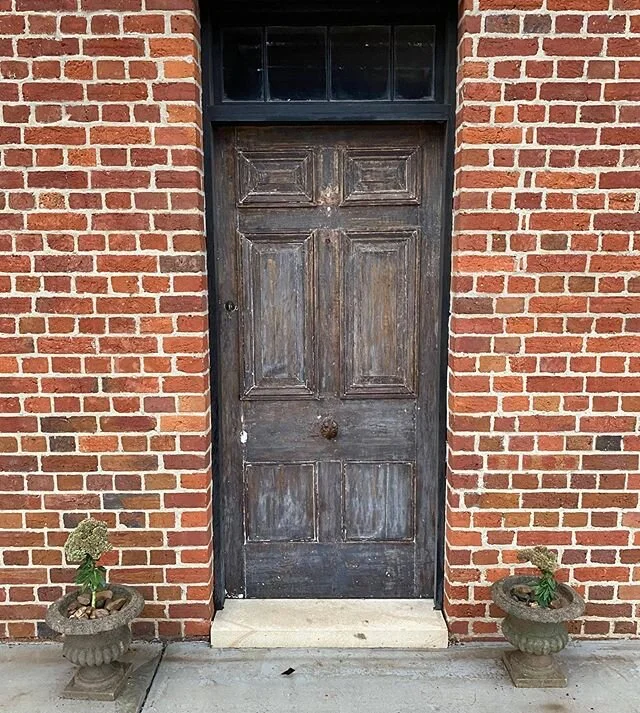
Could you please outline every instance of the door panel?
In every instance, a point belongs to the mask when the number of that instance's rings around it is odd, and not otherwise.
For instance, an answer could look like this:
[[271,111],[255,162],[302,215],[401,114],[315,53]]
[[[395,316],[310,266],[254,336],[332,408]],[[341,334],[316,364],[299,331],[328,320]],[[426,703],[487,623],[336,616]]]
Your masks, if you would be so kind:
[[342,160],[343,204],[362,204],[366,205],[383,204],[419,204],[420,196],[421,150],[414,149],[345,150],[341,152]]
[[229,596],[272,597],[423,597],[433,595],[437,453],[438,320],[442,137],[437,126],[275,127],[218,130],[214,146],[216,202],[216,260],[220,316],[222,472],[225,586]]
[[309,541],[316,541],[315,472],[314,465],[302,463],[287,464],[255,463],[247,465],[245,469],[246,515],[246,538],[248,542]]
[[341,354],[344,374],[343,396],[375,397],[383,395],[414,396],[415,379],[416,279],[418,263],[415,247],[416,232],[390,233],[343,233],[342,303],[344,312],[341,333],[343,347]]
[[314,154],[310,150],[273,153],[268,151],[239,152],[237,157],[238,205],[296,206],[315,203],[314,196]]
[[351,462],[344,465],[344,483],[343,518],[346,541],[372,540],[377,541],[412,541],[414,536],[413,525],[414,482],[412,463],[365,463]]
[[414,578],[415,566],[412,549],[404,543],[310,543],[300,544],[279,542],[266,545],[254,545],[246,548],[246,579],[245,596],[252,598],[405,598],[413,596],[406,584]]
[[[371,399],[360,401],[339,399],[326,397],[310,401],[290,401],[283,413],[283,404],[278,401],[249,402],[243,405],[243,425],[247,436],[243,451],[248,463],[256,460],[277,462],[298,457],[302,454],[316,462],[328,459],[383,460],[415,460],[417,411],[415,403],[403,400],[386,400],[383,405]],[[339,432],[335,439],[327,440],[320,435],[320,424],[327,415],[331,415],[338,424]]]
[[241,304],[242,333],[244,348],[244,398],[312,396],[315,391],[314,340],[314,307],[315,281],[313,235],[246,235],[238,234],[242,252],[242,280],[244,284],[243,298]]

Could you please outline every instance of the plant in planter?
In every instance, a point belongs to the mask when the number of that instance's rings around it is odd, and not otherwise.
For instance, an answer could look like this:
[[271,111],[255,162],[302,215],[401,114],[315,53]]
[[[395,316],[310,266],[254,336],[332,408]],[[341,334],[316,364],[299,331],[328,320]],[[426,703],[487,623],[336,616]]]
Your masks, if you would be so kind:
[[518,575],[503,578],[492,585],[492,599],[507,614],[501,625],[505,638],[518,650],[506,652],[503,656],[504,663],[516,687],[565,687],[567,683],[566,673],[552,655],[565,648],[569,638],[566,623],[582,615],[585,605],[583,599],[571,587],[556,581],[557,560],[556,555],[545,547],[537,547],[523,550],[517,555],[520,562],[529,562],[538,568],[540,576]]
[[[81,593],[76,603],[82,606],[71,605],[73,616],[78,617],[90,618],[93,613],[98,614],[97,595],[100,590],[104,590],[101,594],[106,593],[106,568],[97,564],[101,556],[112,549],[105,523],[90,518],[81,522],[69,536],[65,544],[65,554],[68,561],[74,563],[81,562],[76,574],[75,583],[81,587]],[[82,610],[84,605],[82,614],[76,613]],[[101,611],[110,611],[105,608]]]
[[65,553],[69,561],[80,563],[74,581],[80,587],[79,591],[70,593],[51,604],[46,615],[47,624],[55,631],[64,634],[63,655],[80,667],[61,695],[65,698],[96,700],[115,700],[125,686],[132,665],[117,660],[129,649],[131,641],[130,622],[141,613],[144,603],[142,596],[134,589],[119,585],[106,585],[106,569],[97,562],[111,548],[105,523],[89,518],[82,521],[69,536],[65,545]]

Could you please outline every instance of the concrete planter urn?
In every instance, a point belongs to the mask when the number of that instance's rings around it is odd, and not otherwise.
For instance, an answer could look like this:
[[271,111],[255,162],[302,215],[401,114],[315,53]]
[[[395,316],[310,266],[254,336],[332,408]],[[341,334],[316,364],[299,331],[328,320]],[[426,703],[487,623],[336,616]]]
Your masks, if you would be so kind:
[[131,664],[119,662],[119,658],[129,649],[132,638],[129,623],[140,614],[145,602],[139,592],[129,587],[118,585],[109,585],[115,596],[128,599],[121,609],[104,618],[88,619],[68,618],[68,609],[77,596],[77,592],[70,593],[51,604],[46,615],[46,621],[50,628],[64,635],[63,644],[63,656],[80,667],[62,693],[62,698],[114,701],[122,691],[131,669]]
[[493,601],[507,614],[502,623],[503,636],[518,650],[503,653],[503,661],[515,686],[532,688],[567,687],[567,677],[561,665],[552,656],[565,647],[569,639],[566,623],[579,617],[584,612],[585,604],[581,596],[566,584],[558,584],[556,604],[556,608],[531,607],[524,603],[513,598],[512,591],[515,586],[535,586],[538,578],[531,576],[510,576],[495,582],[491,588]]

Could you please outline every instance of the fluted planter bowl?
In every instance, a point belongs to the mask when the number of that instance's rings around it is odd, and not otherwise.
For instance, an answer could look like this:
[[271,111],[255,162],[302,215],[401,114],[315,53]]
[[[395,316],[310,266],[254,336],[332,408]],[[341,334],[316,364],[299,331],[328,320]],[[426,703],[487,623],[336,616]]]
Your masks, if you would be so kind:
[[46,621],[50,628],[63,635],[63,656],[80,667],[61,695],[65,698],[93,700],[115,700],[124,688],[132,665],[119,662],[120,657],[128,651],[132,640],[130,624],[142,611],[145,601],[136,589],[120,585],[108,585],[115,598],[127,598],[126,602],[120,610],[102,618],[92,619],[69,619],[67,610],[76,597],[78,592],[73,592],[55,601],[47,610]]
[[502,623],[503,636],[518,650],[504,653],[503,660],[515,686],[520,687],[565,687],[567,683],[566,673],[552,655],[564,649],[569,639],[566,623],[581,616],[585,607],[584,601],[578,593],[566,584],[559,584],[557,598],[559,604],[557,608],[530,607],[512,597],[511,592],[518,585],[534,586],[538,578],[525,575],[517,575],[504,578],[494,583],[491,590],[493,601],[507,614]]

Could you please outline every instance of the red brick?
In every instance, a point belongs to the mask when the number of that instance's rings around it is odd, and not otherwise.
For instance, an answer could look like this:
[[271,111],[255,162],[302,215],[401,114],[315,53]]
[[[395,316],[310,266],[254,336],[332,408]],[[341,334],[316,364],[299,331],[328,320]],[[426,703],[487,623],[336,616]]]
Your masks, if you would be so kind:
[[77,39],[70,38],[60,39],[43,39],[45,38],[31,39],[23,38],[17,40],[17,50],[19,56],[28,57],[61,56],[76,55],[79,51],[79,43]]
[[582,38],[573,37],[569,38],[545,38],[542,44],[543,52],[550,56],[567,57],[575,56],[579,57],[588,56],[599,56],[603,47],[603,40],[599,38]]
[[609,453],[604,454],[583,455],[583,468],[590,470],[633,470],[638,468],[638,455],[631,454]]
[[607,44],[607,55],[613,57],[625,57],[625,56],[637,58],[640,56],[640,39],[636,38],[609,38]]
[[517,57],[537,54],[539,45],[537,39],[515,39],[480,38],[478,48],[478,56],[483,57],[505,56],[516,55]]
[[157,469],[158,465],[158,457],[154,454],[147,455],[117,455],[103,456],[101,460],[101,465],[104,470],[121,472],[126,471],[140,472],[143,471],[153,471]]
[[[575,579],[581,582],[599,581],[597,582],[606,581],[623,582],[628,580],[629,574],[628,568],[622,567],[602,567],[575,567],[574,572]],[[624,586],[619,588],[623,590]]]
[[101,82],[100,84],[87,86],[87,98],[91,101],[107,102],[112,101],[126,102],[143,101],[147,99],[148,93],[146,84],[139,82],[121,82],[115,83]]
[[555,392],[559,393],[578,392],[583,391],[584,383],[582,378],[574,377],[544,376],[532,376],[527,378],[526,383],[528,390],[533,393],[551,393]]
[[119,432],[144,432],[152,430],[156,427],[156,419],[148,416],[120,416],[106,417],[100,419],[101,430],[108,432],[112,431]]
[[139,38],[119,38],[112,37],[101,39],[87,39],[83,41],[83,45],[84,53],[89,56],[110,57],[135,57],[144,55],[144,40]]
[[601,134],[601,143],[604,145],[615,145],[640,144],[640,127],[619,127],[603,127]]

